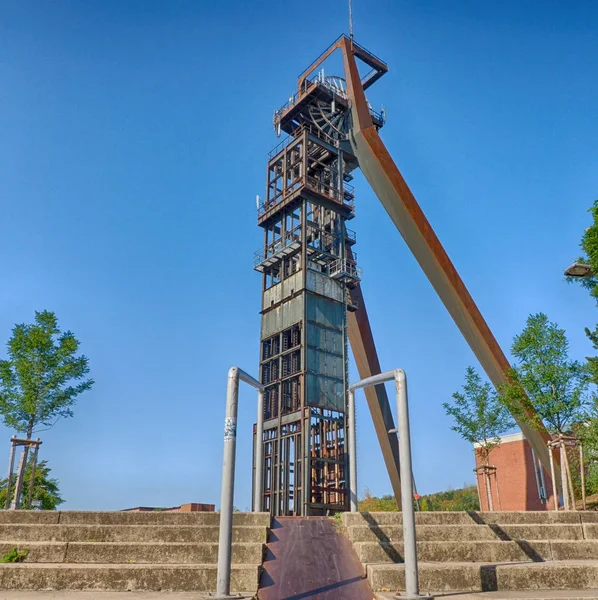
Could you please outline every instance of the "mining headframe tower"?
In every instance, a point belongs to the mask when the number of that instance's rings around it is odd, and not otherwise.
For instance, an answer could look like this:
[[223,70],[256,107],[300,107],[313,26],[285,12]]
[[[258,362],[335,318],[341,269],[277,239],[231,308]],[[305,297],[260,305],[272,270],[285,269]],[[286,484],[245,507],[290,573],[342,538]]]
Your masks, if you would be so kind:
[[[268,154],[266,196],[258,205],[258,225],[264,229],[264,244],[255,254],[255,268],[263,275],[260,346],[260,380],[264,387],[264,438],[254,443],[264,443],[263,509],[274,515],[325,515],[349,509],[346,405],[348,380],[348,345],[349,341],[361,379],[381,372],[360,284],[361,272],[354,249],[356,234],[346,225],[355,215],[353,172],[360,168],[456,323],[492,382],[498,386],[506,381],[510,365],[378,134],[385,122],[383,113],[373,110],[364,92],[388,71],[387,64],[343,34],[299,77],[297,91],[273,116],[276,133],[288,136]],[[365,392],[395,496],[400,501],[399,456],[392,413],[383,384]],[[520,419],[519,425],[544,465],[548,467],[547,433]],[[345,76],[325,73],[325,61],[336,51],[342,55]],[[357,60],[369,67],[369,73],[360,77]]]

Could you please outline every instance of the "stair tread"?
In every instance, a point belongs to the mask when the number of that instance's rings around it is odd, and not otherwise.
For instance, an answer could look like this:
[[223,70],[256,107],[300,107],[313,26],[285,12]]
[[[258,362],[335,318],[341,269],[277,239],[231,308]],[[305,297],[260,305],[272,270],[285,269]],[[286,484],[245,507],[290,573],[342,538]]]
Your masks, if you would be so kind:
[[[193,564],[181,563],[137,563],[133,564],[129,563],[24,563],[5,563],[0,566],[0,570],[5,568],[20,569],[79,569],[83,570],[94,569],[127,569],[131,570],[150,569],[165,569],[169,570],[178,569],[192,570],[203,569],[217,569],[217,563],[208,563],[204,564],[200,563]],[[231,564],[231,570],[252,569],[256,569],[260,565],[252,564]]]
[[[498,566],[502,567],[519,566],[523,566],[532,568],[542,568],[558,566],[566,566],[579,565],[594,566],[598,567],[598,559],[564,559],[562,560],[529,561],[491,562],[428,562],[418,561],[418,567],[422,568],[439,567],[449,569],[453,568],[466,567],[476,568],[482,566]],[[368,563],[368,567],[392,568],[403,569],[405,564],[401,563]]]

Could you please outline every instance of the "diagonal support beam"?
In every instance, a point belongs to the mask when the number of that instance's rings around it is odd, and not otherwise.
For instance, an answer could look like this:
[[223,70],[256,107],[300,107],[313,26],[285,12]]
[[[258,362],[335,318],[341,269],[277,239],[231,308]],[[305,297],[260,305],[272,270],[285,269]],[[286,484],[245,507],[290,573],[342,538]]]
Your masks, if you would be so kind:
[[[350,141],[361,170],[397,228],[455,322],[491,381],[497,387],[508,381],[509,363],[439,240],[385,146],[372,122],[350,40],[344,36],[338,43],[343,55],[348,96],[351,103],[352,126],[350,133]],[[550,462],[547,444],[550,437],[543,427],[536,429],[521,419],[517,419],[518,425],[540,459],[546,471],[550,473]],[[536,414],[529,401],[524,408],[532,416]]]
[[[401,492],[398,442],[396,435],[387,433],[395,429],[395,425],[384,383],[373,387],[369,387],[364,390],[384,460],[387,469],[397,505],[401,507]],[[357,286],[351,292],[351,302],[358,307],[356,312],[348,312],[348,335],[360,379],[364,379],[377,374],[381,373],[381,369],[367,312],[361,288]]]

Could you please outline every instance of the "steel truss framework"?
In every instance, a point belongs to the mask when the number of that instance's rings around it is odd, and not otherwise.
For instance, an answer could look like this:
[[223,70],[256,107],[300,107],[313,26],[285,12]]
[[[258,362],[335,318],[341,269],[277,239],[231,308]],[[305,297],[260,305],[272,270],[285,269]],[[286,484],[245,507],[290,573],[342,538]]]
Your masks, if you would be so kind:
[[[347,405],[347,339],[350,343],[360,378],[380,374],[380,366],[360,284],[360,272],[353,249],[355,235],[345,224],[355,215],[351,171],[360,168],[495,387],[507,382],[508,361],[378,134],[385,121],[367,102],[364,91],[388,71],[386,64],[343,34],[299,77],[297,92],[275,113],[274,124],[278,134],[285,132],[289,136],[271,152],[268,160],[266,197],[258,208],[258,224],[264,228],[264,247],[255,253],[255,268],[263,274],[260,379],[265,388],[264,475],[264,508],[276,515],[324,514],[348,508],[345,410]],[[395,497],[400,504],[399,452],[396,437],[387,433],[395,428],[385,387],[380,385],[366,389],[366,397]],[[519,426],[549,473],[550,466],[547,432],[518,419]],[[345,78],[325,76],[323,69],[313,75],[334,51],[342,54]],[[363,78],[359,75],[357,59],[371,69]],[[525,410],[534,414],[529,402]]]

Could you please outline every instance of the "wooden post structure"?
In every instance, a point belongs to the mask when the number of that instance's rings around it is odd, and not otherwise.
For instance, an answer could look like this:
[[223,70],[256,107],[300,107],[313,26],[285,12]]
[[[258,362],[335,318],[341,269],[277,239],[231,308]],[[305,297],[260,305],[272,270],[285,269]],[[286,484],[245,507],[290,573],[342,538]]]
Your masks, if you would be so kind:
[[32,459],[32,465],[30,483],[28,492],[27,505],[28,508],[32,508],[33,490],[35,483],[35,479],[37,463],[37,459],[39,450],[39,446],[41,442],[39,438],[37,438],[35,447],[34,447]]
[[[18,510],[21,505],[20,498],[23,486],[27,455],[30,448],[34,449],[34,454],[32,468],[31,483],[28,494],[28,504],[31,504],[32,493],[35,476],[39,447],[42,443],[40,439],[35,440],[29,439],[20,439],[12,435],[8,477],[7,496],[5,505],[5,509]],[[13,473],[15,448],[22,446],[23,450],[19,464],[19,472],[15,486],[15,492],[14,497],[10,503],[11,482]]]
[[16,438],[16,436],[12,436],[11,441],[11,447],[9,461],[9,465],[7,481],[7,489],[5,505],[5,509],[8,510],[10,505],[10,499],[12,480],[14,466],[15,446],[14,441]]

